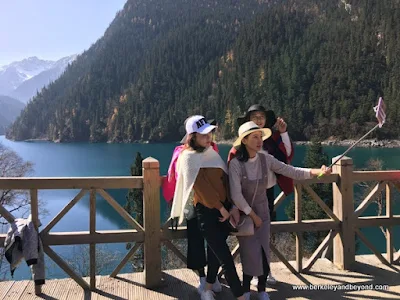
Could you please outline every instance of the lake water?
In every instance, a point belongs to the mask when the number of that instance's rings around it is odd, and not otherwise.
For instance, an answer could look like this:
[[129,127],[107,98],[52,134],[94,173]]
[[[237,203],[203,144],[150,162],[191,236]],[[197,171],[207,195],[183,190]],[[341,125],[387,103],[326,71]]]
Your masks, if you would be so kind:
[[[13,142],[0,135],[0,143],[12,149],[24,159],[34,163],[34,177],[112,176],[123,176],[130,175],[130,166],[134,160],[137,152],[141,152],[143,157],[152,156],[160,161],[160,174],[166,174],[173,149],[178,144],[98,144],[82,143],[60,144],[45,142]],[[370,158],[378,158],[384,161],[384,169],[400,169],[400,149],[356,148],[351,151],[348,156],[352,157],[356,168],[362,168]],[[52,230],[64,232],[88,230],[89,226],[89,218],[88,195],[72,208]],[[41,217],[41,221],[44,226],[71,200],[76,196],[79,190],[39,190],[39,198],[45,202],[48,214]],[[126,228],[126,224],[120,216],[110,207],[106,201],[99,197],[97,203],[97,212],[96,225],[98,230],[108,230]],[[85,248],[74,246],[56,246],[52,248],[61,256],[67,259],[72,256],[80,256],[85,261]],[[386,245],[382,234],[378,228],[362,230],[379,250],[384,252]],[[122,258],[127,251],[124,244],[108,244],[100,247],[101,251],[112,252],[117,257]],[[67,277],[65,273],[53,264],[49,263],[47,267],[47,278],[60,278]],[[302,166],[306,148],[305,146],[296,146],[293,166]],[[14,274],[14,279],[30,279],[30,271],[23,262]],[[125,205],[127,190],[109,190],[109,192],[121,205]],[[342,153],[347,148],[341,147],[325,147],[325,151],[331,158]],[[279,220],[285,220],[284,205],[292,199],[288,198],[278,210],[277,214]],[[110,273],[120,261],[115,261],[100,271],[104,274]],[[229,145],[220,145],[221,155],[225,161],[230,147]],[[167,211],[164,199],[160,199],[162,207],[162,219],[167,218]],[[362,254],[371,252],[361,243],[357,253]],[[372,204],[365,214],[371,215],[375,213],[376,209]],[[400,208],[399,201],[396,201],[394,214],[400,214]],[[397,249],[400,245],[400,240],[396,239],[395,244]],[[399,236],[400,231],[397,225],[395,236]],[[130,272],[128,265],[122,272]]]

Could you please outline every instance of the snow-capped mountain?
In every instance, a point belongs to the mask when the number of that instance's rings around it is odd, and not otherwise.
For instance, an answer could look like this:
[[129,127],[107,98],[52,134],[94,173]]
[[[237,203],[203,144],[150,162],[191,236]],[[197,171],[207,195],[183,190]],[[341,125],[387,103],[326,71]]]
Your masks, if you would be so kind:
[[77,55],[72,55],[56,61],[42,60],[36,57],[32,57],[0,67],[0,94],[11,96],[20,100],[26,102],[46,85],[55,80],[60,76],[67,66],[70,63],[75,59]]

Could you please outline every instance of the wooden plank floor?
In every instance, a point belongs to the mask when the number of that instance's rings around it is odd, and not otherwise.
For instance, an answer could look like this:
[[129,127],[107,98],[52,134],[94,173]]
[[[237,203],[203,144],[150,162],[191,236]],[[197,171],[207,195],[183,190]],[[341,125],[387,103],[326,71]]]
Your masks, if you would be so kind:
[[[268,292],[272,300],[283,299],[335,299],[400,299],[400,265],[386,266],[380,263],[378,259],[371,255],[357,256],[358,257],[353,271],[343,271],[336,269],[330,261],[323,259],[319,259],[308,274],[303,274],[301,279],[290,273],[282,263],[272,263],[273,274],[280,281],[276,286],[268,288]],[[126,299],[148,300],[165,299],[200,299],[197,293],[197,276],[192,271],[185,269],[164,271],[163,276],[163,284],[156,290],[149,290],[144,288],[144,273],[124,274],[115,279],[104,276],[97,276],[97,292],[84,292],[73,280],[69,279],[48,280],[42,289],[43,295],[37,298],[34,294],[34,289],[32,281],[12,281],[0,282],[0,299],[20,300],[31,299],[115,299],[119,300]],[[294,286],[307,284],[320,285],[343,285],[348,284],[367,285],[372,284],[389,285],[389,289],[384,291],[370,290],[355,291],[343,290],[337,291],[315,290],[294,290]],[[228,288],[224,287],[223,292],[217,295],[216,299],[226,300],[234,299]],[[255,291],[251,299],[257,299]],[[237,267],[240,273],[240,266]]]

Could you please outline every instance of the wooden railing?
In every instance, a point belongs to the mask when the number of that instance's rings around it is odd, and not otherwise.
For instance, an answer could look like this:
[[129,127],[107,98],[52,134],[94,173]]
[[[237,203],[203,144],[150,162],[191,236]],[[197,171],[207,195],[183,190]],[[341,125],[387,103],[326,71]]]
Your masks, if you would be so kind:
[[[161,238],[160,225],[160,185],[159,162],[152,158],[148,158],[143,161],[143,176],[109,177],[57,178],[0,178],[0,190],[29,190],[31,198],[31,209],[32,219],[37,229],[39,224],[38,190],[80,189],[79,193],[40,231],[40,235],[45,253],[63,270],[83,288],[92,290],[96,288],[96,262],[95,245],[103,243],[121,243],[136,242],[134,246],[110,275],[116,276],[137,250],[144,244],[144,265],[146,273],[146,286],[152,287],[158,284],[161,273],[160,263],[161,259],[160,242]],[[80,276],[58,255],[49,247],[57,245],[77,245],[80,244],[89,244],[90,276],[90,285]],[[89,231],[65,232],[51,232],[51,230],[75,204],[79,202],[88,192],[90,196],[90,213]],[[146,230],[129,214],[125,210],[105,189],[143,189],[144,208],[144,226]],[[102,231],[96,230],[96,194],[98,194],[108,202],[114,210],[118,212],[133,229],[129,230],[110,230]],[[0,215],[10,222],[14,221],[15,217],[0,204]],[[1,234],[0,239],[0,245],[4,247],[5,234]],[[35,293],[40,295],[40,286],[35,286]]]
[[[135,244],[109,276],[115,277],[140,247],[144,246],[145,287],[152,288],[158,286],[161,280],[161,244],[163,244],[176,254],[182,261],[186,262],[185,256],[170,240],[186,238],[186,227],[182,226],[175,231],[169,230],[170,220],[160,225],[160,181],[159,162],[151,157],[143,160],[143,176],[79,178],[0,178],[0,190],[29,190],[31,198],[31,212],[33,221],[38,229],[39,214],[38,201],[38,190],[47,189],[80,189],[80,191],[40,232],[45,253],[73,279],[83,288],[92,290],[96,288],[96,260],[95,245],[103,243],[122,243],[135,242]],[[272,243],[270,248],[275,254],[293,273],[298,274],[309,270],[320,256],[333,244],[333,261],[339,268],[350,269],[355,260],[355,235],[357,234],[366,245],[384,264],[391,264],[399,260],[399,256],[395,257],[396,251],[393,247],[393,227],[400,224],[400,215],[393,215],[393,189],[400,189],[400,171],[361,172],[353,170],[353,161],[345,156],[333,168],[333,173],[320,179],[295,181],[295,220],[272,222],[271,233],[293,232],[296,238],[296,264],[294,268]],[[70,266],[49,247],[56,245],[76,245],[79,244],[90,244],[90,284],[72,270]],[[90,214],[89,231],[67,232],[51,232],[51,230],[74,205],[88,192],[90,196]],[[144,226],[139,225],[104,189],[143,189]],[[96,230],[96,194],[102,196],[125,220],[134,229],[126,230],[112,230],[102,231]],[[387,259],[382,256],[361,232],[360,227],[386,226]],[[302,233],[311,231],[329,231],[327,236],[303,266],[303,246]],[[302,220],[302,196],[304,190],[326,213],[329,218],[317,220]],[[382,190],[386,190],[386,216],[360,217],[367,206]],[[361,181],[378,181],[377,185],[354,211],[353,185]],[[317,183],[333,184],[333,210],[313,191],[310,185]],[[10,222],[14,221],[14,216],[0,205],[0,215]],[[286,198],[282,192],[275,200],[275,210]],[[0,236],[0,245],[4,245],[5,234]],[[234,257],[238,255],[239,245],[233,251]],[[36,294],[40,294],[40,286],[35,289]]]

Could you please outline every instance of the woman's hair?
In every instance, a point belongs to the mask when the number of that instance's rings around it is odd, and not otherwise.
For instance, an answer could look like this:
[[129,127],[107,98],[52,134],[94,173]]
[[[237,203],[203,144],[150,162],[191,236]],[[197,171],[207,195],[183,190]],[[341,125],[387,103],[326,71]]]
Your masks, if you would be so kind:
[[199,146],[196,142],[196,133],[192,133],[189,138],[188,142],[186,146],[187,148],[191,148],[193,150],[197,152],[202,152],[207,148]]
[[248,161],[250,157],[245,145],[244,146],[243,141],[237,150],[235,156],[238,160],[242,162],[246,162]]

